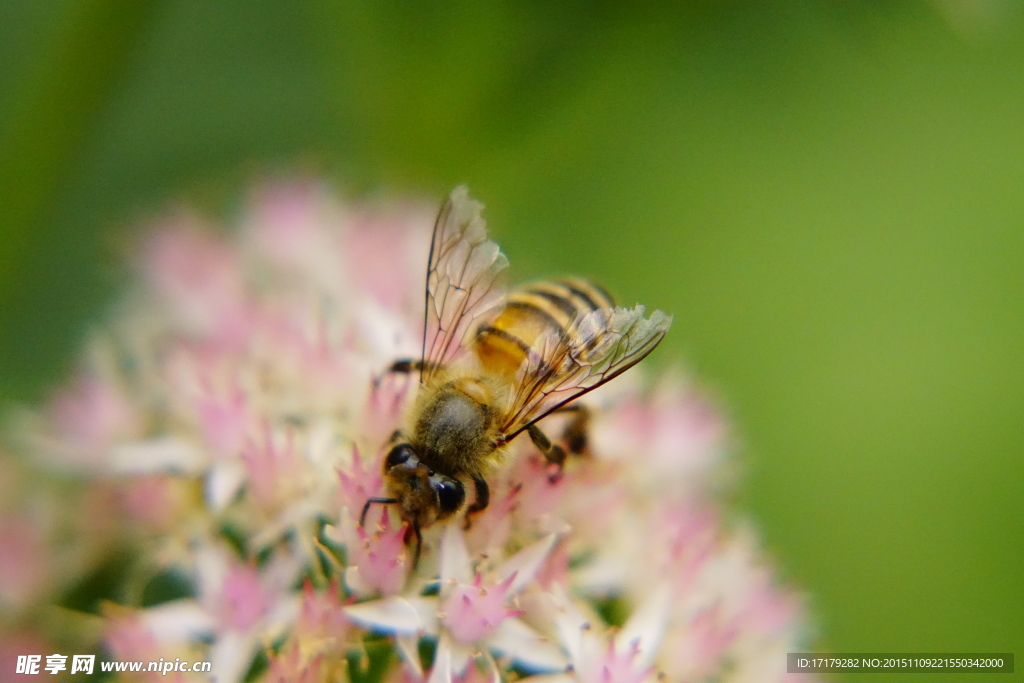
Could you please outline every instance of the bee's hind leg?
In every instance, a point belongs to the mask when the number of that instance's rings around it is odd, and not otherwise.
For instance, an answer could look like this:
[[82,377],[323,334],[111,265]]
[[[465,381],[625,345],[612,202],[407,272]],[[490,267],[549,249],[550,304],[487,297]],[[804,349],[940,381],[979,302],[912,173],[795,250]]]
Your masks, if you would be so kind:
[[592,412],[585,404],[570,404],[554,412],[565,413],[570,412],[574,414],[566,426],[562,438],[568,448],[568,452],[577,455],[582,455],[588,452],[589,443],[588,434]]
[[473,481],[475,488],[475,500],[466,510],[464,526],[464,530],[468,530],[472,524],[471,515],[482,511],[488,507],[490,496],[489,486],[484,478],[474,477]]
[[556,444],[552,444],[546,435],[535,425],[531,424],[526,428],[532,441],[550,463],[557,466],[557,471],[549,475],[549,480],[553,483],[559,480],[562,475],[562,471],[567,454],[565,449]]

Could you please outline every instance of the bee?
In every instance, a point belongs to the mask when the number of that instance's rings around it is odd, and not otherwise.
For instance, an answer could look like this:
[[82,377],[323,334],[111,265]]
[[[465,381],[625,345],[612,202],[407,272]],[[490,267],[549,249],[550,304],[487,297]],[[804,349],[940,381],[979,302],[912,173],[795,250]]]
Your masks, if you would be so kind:
[[[470,198],[464,185],[451,192],[435,221],[427,267],[423,334],[420,360],[397,360],[387,372],[420,373],[419,390],[404,428],[396,432],[382,466],[387,497],[370,498],[362,508],[361,525],[371,504],[396,504],[416,539],[415,565],[422,545],[421,529],[453,516],[465,507],[467,516],[487,508],[490,491],[485,477],[497,466],[503,447],[525,431],[538,449],[560,470],[567,449],[550,441],[535,423],[555,411],[577,410],[564,439],[571,452],[581,452],[586,444],[586,413],[571,402],[620,375],[648,355],[663,340],[672,318],[658,310],[645,319],[643,305],[630,309],[617,307],[604,289],[588,280],[569,278],[531,283],[506,294],[502,277],[509,262],[496,243],[488,239],[481,204]],[[474,501],[466,506],[466,487],[473,483]]]

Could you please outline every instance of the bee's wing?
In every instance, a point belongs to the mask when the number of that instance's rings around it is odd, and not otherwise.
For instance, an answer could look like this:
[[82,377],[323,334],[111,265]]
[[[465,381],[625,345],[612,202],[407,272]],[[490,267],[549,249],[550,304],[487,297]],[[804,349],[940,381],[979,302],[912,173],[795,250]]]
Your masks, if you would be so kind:
[[432,373],[449,362],[461,348],[473,321],[502,298],[505,290],[499,276],[508,264],[507,258],[501,253],[497,244],[487,238],[486,224],[481,215],[483,204],[470,198],[466,186],[459,186],[453,190],[437,217],[432,237],[426,277],[426,293],[422,350],[423,371],[420,380],[426,382]]
[[663,339],[673,319],[658,309],[645,319],[643,305],[632,309],[610,308],[594,310],[577,319],[569,333],[559,334],[551,331],[539,337],[517,372],[515,388],[500,431],[508,441],[536,421],[624,372],[648,355]]

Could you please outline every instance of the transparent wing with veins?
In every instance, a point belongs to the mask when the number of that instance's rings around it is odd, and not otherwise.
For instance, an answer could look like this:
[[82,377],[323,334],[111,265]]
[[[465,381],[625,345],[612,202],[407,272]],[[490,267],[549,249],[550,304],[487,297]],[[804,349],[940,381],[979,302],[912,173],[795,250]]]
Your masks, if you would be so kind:
[[463,346],[475,319],[501,299],[505,292],[501,276],[509,262],[497,245],[487,237],[486,224],[481,215],[483,204],[470,198],[466,186],[458,186],[451,194],[439,213],[434,227],[427,270],[421,381],[426,383],[437,369],[449,363]]
[[539,337],[517,372],[515,388],[501,427],[505,441],[510,440],[533,423],[624,372],[648,355],[662,341],[673,319],[659,310],[654,311],[649,318],[644,318],[644,306],[631,309],[620,308],[595,310],[579,317],[567,333],[561,334],[551,331]]

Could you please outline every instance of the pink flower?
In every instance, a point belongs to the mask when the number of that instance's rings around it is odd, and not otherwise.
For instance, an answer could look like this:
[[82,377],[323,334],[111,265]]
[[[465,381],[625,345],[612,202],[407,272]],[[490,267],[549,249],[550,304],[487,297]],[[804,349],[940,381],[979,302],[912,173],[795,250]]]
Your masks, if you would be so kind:
[[132,520],[147,526],[155,532],[165,532],[172,531],[186,513],[193,502],[193,495],[188,482],[180,478],[167,475],[142,475],[128,478],[121,487],[121,497],[123,509]]
[[295,628],[297,633],[305,637],[318,637],[343,643],[354,626],[343,610],[345,604],[341,597],[340,581],[334,580],[325,591],[316,590],[310,582],[304,582],[302,594],[302,603]]
[[28,519],[0,516],[0,603],[8,609],[16,609],[28,605],[46,585],[50,568],[50,550],[39,526]]
[[643,453],[644,468],[631,468],[633,476],[638,476],[645,485],[656,487],[670,481],[675,488],[685,486],[698,491],[707,486],[709,476],[720,475],[721,462],[726,443],[727,429],[721,417],[695,388],[682,382],[674,373],[669,373],[645,395],[627,396],[605,420],[597,421],[591,433],[596,452],[609,459],[626,460],[636,458],[638,453]]
[[338,470],[339,482],[339,509],[345,511],[352,517],[360,514],[364,505],[369,498],[378,494],[382,486],[382,478],[379,468],[366,462],[362,457],[357,447],[353,447],[351,463],[347,471],[343,470]]
[[264,615],[271,603],[271,596],[265,593],[258,574],[253,567],[241,565],[233,565],[229,569],[223,583],[220,603],[218,609],[220,620],[227,628],[248,629]]
[[138,616],[126,611],[118,610],[108,616],[105,638],[107,644],[115,656],[124,659],[140,659],[147,658],[159,650],[158,641],[146,625]]
[[390,595],[399,591],[404,585],[411,560],[405,542],[407,526],[392,520],[392,513],[386,507],[379,510],[379,515],[368,515],[367,520],[370,531],[351,520],[347,522],[348,531],[343,538],[348,552],[348,567],[345,574],[346,585],[358,595]]
[[652,679],[655,672],[655,663],[670,617],[670,594],[663,585],[651,590],[645,602],[636,609],[619,631],[606,628],[597,618],[585,616],[581,606],[562,590],[557,589],[551,592],[551,600],[554,606],[553,619],[559,637],[569,654],[571,663],[566,676],[559,677],[567,681],[574,679],[579,683],[637,683]]
[[249,442],[244,449],[241,456],[246,468],[246,480],[255,503],[265,510],[274,511],[286,504],[288,500],[303,496],[302,481],[293,474],[300,469],[290,434],[286,434],[284,443],[276,443],[267,426],[262,444]]
[[215,392],[211,387],[207,388],[204,396],[198,400],[197,410],[208,445],[215,456],[230,458],[241,452],[249,428],[250,418],[246,395],[238,385],[226,389],[223,393]]
[[121,388],[94,373],[82,373],[73,387],[58,392],[54,397],[50,406],[49,417],[59,434],[86,459],[96,458],[117,439],[132,438],[139,433],[137,410],[130,405]]
[[477,573],[472,585],[457,584],[451,591],[441,607],[440,613],[443,624],[456,640],[463,643],[471,643],[483,640],[491,636],[507,617],[521,615],[523,611],[507,607],[509,590],[516,578],[516,571],[497,584],[484,585],[483,574]]
[[[549,464],[525,436],[510,442],[487,480],[492,494],[486,511],[423,528],[420,563],[413,567],[414,534],[393,503],[377,500],[360,523],[366,501],[384,496],[382,463],[420,388],[416,374],[384,374],[391,362],[420,355],[425,265],[434,212],[410,204],[354,207],[337,200],[322,182],[308,181],[259,187],[233,233],[214,230],[186,212],[161,223],[141,249],[140,274],[143,282],[92,341],[78,378],[44,410],[19,416],[11,439],[32,476],[12,475],[0,516],[0,600],[24,615],[39,611],[104,563],[114,548],[135,548],[119,592],[126,605],[105,604],[100,618],[108,647],[122,660],[209,660],[219,683],[240,683],[257,662],[269,661],[261,681],[285,683],[346,679],[354,666],[397,683],[478,683],[527,674],[539,682],[636,683],[738,676],[744,680],[782,680],[786,652],[804,646],[800,600],[778,584],[751,531],[721,511],[717,491],[729,481],[729,428],[710,402],[685,378],[671,373],[647,386],[639,368],[579,400],[591,410],[586,453],[568,458],[563,471]],[[156,605],[146,588],[167,575],[183,577],[185,586]],[[557,442],[571,417],[553,413],[537,425]],[[395,664],[387,673],[371,665],[382,650],[393,651]],[[603,622],[598,607],[612,602],[620,627]],[[0,641],[23,625],[0,618]],[[484,220],[475,213],[468,218],[483,240]],[[94,626],[82,626],[77,639],[87,642]]]
[[144,248],[140,268],[164,307],[169,320],[186,334],[213,343],[237,344],[243,342],[248,331],[251,311],[243,269],[236,252],[227,244],[217,239],[201,221],[188,215],[170,221],[155,232]]
[[270,664],[269,670],[264,680],[270,683],[316,683],[325,680],[325,655],[319,654],[305,659],[299,645],[296,641],[288,649],[276,654]]
[[407,663],[419,675],[419,662],[414,656],[415,638],[422,634],[439,637],[432,678],[448,681],[450,677],[463,675],[476,647],[482,648],[480,656],[489,656],[489,651],[506,656],[531,669],[556,670],[565,666],[565,658],[544,637],[518,618],[523,612],[509,606],[510,600],[537,585],[535,578],[558,539],[552,534],[522,549],[493,568],[485,575],[478,570],[470,584],[475,563],[470,556],[457,522],[445,525],[439,552],[440,597],[423,597],[413,593],[353,605],[345,610],[353,620],[375,631],[393,633]]
[[602,656],[586,663],[585,668],[577,673],[577,680],[586,683],[641,683],[649,678],[653,671],[653,667],[640,668],[635,664],[639,654],[635,644],[631,645],[627,651],[617,652],[614,643],[610,643]]

